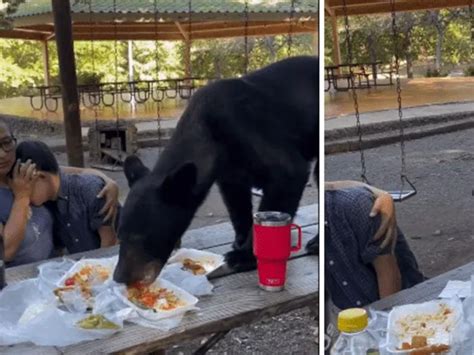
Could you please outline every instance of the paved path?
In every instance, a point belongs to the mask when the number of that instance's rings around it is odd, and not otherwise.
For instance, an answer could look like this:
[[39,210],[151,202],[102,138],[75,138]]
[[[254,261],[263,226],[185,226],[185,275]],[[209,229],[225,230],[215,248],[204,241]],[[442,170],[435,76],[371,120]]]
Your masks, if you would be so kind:
[[[454,103],[435,105],[420,106],[411,108],[405,108],[403,111],[403,118],[407,120],[420,117],[437,115],[461,113],[470,111],[474,113],[474,101],[470,102],[464,103]],[[362,126],[377,123],[395,121],[399,120],[397,110],[385,110],[376,112],[362,113],[360,116]],[[355,115],[348,115],[336,118],[325,120],[325,131],[329,131],[343,128],[354,127],[356,123]]]

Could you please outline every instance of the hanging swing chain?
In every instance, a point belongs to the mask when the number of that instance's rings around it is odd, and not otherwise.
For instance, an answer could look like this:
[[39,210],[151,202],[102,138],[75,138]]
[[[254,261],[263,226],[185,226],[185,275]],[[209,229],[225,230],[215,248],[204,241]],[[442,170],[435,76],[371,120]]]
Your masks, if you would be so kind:
[[189,0],[188,5],[188,40],[189,60],[189,74],[192,78],[192,71],[193,73],[192,66],[192,55],[191,57],[192,51],[192,40],[193,42],[192,33],[192,26],[193,16],[192,18],[193,11],[192,4],[192,0]]
[[470,27],[471,47],[471,58],[473,57],[474,53],[474,25],[473,6],[473,0],[470,0],[469,5],[469,9]]
[[293,24],[295,13],[295,0],[291,0],[290,14],[289,19],[289,24],[288,41],[287,46],[288,44],[287,52],[287,56],[290,57],[292,52],[293,40]]
[[343,8],[344,20],[345,32],[346,34],[345,39],[348,56],[349,72],[351,89],[354,105],[355,114],[356,120],[356,126],[358,137],[358,142],[360,155],[361,165],[361,177],[362,181],[368,184],[368,180],[366,176],[366,166],[365,155],[363,147],[363,138],[358,101],[358,98],[356,90],[355,85],[353,70],[351,65],[353,61],[352,45],[351,40],[349,20],[348,16],[346,0],[343,0]]
[[392,29],[394,52],[395,63],[396,81],[396,85],[398,108],[400,139],[401,161],[401,172],[400,177],[402,181],[402,192],[403,190],[403,185],[405,181],[406,177],[405,145],[404,135],[403,116],[402,106],[401,87],[401,83],[399,69],[399,34],[396,21],[396,17],[395,0],[390,0],[391,4],[391,20]]
[[[118,46],[117,39],[118,35],[117,20],[117,0],[113,0],[113,9],[114,17],[113,22],[114,26],[114,71],[115,81],[114,88],[115,86],[115,91],[114,95],[116,95],[118,91]],[[119,100],[115,99],[116,131],[116,137],[117,141],[120,141],[119,126]],[[121,152],[121,146],[117,144],[117,151],[118,157],[120,160],[122,155]],[[115,159],[114,166],[120,162]]]
[[94,43],[95,39],[92,22],[93,22],[92,7],[92,1],[94,0],[89,0],[88,8],[89,12],[90,35],[90,46],[91,56],[92,72],[95,73],[95,52]]
[[244,29],[244,49],[245,53],[244,60],[244,74],[248,74],[249,58],[249,54],[248,37],[249,17],[249,7],[248,0],[245,0],[244,11],[245,18]]
[[[155,54],[154,52],[155,66],[155,70],[156,74],[155,75],[156,81],[155,90],[157,90],[157,98],[159,98],[158,90],[160,90],[159,80],[159,61],[158,38],[158,11],[157,0],[154,0],[154,7],[153,5],[154,13],[154,33],[155,37],[154,46]],[[161,125],[160,106],[160,102],[158,99],[156,102],[156,113],[157,131],[158,149],[158,153],[160,153],[161,143]],[[163,100],[165,95],[163,94]]]
[[[95,65],[95,44],[94,46],[95,38],[95,34],[93,30],[94,26],[92,25],[93,21],[92,22],[93,17],[92,12],[92,1],[94,0],[89,0],[89,13],[90,35],[90,44],[91,56],[92,72],[94,73],[96,72]],[[96,146],[99,147],[100,145],[100,136],[98,130],[98,113],[97,106],[98,104],[95,100],[92,106],[94,114],[94,121],[96,133]],[[100,93],[100,86],[98,89],[99,91],[98,96],[100,101],[101,94]],[[89,101],[91,96],[89,95]],[[95,26],[95,21],[94,24]]]

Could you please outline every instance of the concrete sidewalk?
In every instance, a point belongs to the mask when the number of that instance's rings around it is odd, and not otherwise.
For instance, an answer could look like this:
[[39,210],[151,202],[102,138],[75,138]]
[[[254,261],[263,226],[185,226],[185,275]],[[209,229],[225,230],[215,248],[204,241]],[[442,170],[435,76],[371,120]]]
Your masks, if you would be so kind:
[[[459,113],[474,112],[474,101],[470,102],[452,103],[420,106],[403,109],[403,119],[409,120],[428,116],[451,115]],[[398,121],[398,110],[385,110],[381,111],[364,113],[360,114],[361,125],[371,125],[376,123],[391,122]],[[325,132],[339,129],[355,127],[356,123],[355,115],[349,115],[347,116],[342,116],[325,120]]]
[[[474,102],[456,103],[429,105],[403,109],[404,140],[410,140],[467,129],[474,128]],[[367,149],[400,142],[400,124],[397,110],[387,110],[360,114],[362,137],[362,147]],[[325,120],[325,155],[352,151],[360,149],[358,134],[355,115]]]

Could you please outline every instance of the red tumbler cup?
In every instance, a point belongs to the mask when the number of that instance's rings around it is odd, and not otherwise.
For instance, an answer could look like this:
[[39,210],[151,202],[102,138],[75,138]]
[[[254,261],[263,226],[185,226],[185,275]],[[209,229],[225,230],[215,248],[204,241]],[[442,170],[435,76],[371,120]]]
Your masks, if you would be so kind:
[[[263,289],[269,291],[279,291],[283,289],[286,281],[286,268],[290,253],[301,249],[301,241],[302,235],[300,226],[291,223],[291,217],[288,213],[270,211],[254,213],[253,252],[257,259],[257,263],[259,282],[259,286]],[[291,245],[291,229],[298,229],[298,240],[296,248]]]

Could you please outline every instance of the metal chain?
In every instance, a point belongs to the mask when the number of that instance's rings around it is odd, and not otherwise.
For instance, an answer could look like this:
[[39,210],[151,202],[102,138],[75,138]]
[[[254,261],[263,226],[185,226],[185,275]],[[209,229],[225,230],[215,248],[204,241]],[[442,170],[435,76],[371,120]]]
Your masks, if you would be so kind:
[[248,74],[249,58],[248,37],[249,17],[249,9],[248,0],[245,0],[244,11],[245,18],[244,31],[244,49],[245,53],[244,58],[244,74]]
[[288,40],[287,45],[288,46],[287,51],[287,56],[290,57],[292,52],[293,40],[293,24],[295,12],[295,0],[291,0],[290,14],[289,21],[290,22],[289,25]]
[[[117,39],[118,35],[117,20],[116,16],[117,14],[117,0],[113,0],[114,25],[114,65],[115,87],[115,91],[114,95],[118,94],[117,93],[118,83],[118,43]],[[116,135],[118,141],[120,139],[119,126],[119,100],[115,100],[116,106]],[[117,145],[117,149],[118,159],[120,160],[122,156],[121,151],[121,147]],[[116,159],[114,165],[114,167],[118,162]]]
[[[92,1],[94,0],[89,0],[89,13],[90,35],[90,45],[91,55],[92,69],[92,73],[96,73],[95,66],[95,48],[94,44],[95,40],[95,35],[93,30],[95,25],[95,21],[93,27],[92,22]],[[96,145],[98,149],[100,146],[100,137],[98,129],[98,112],[96,102],[95,101],[93,105],[92,106],[94,114],[94,120],[96,140]],[[100,92],[99,90],[99,103],[100,101]],[[89,100],[90,98],[91,97],[89,93]],[[100,90],[100,87],[98,89]]]
[[[155,72],[156,70],[155,77],[156,83],[155,88],[157,91],[160,90],[159,68],[158,34],[158,13],[157,0],[154,0],[154,28],[155,42],[154,40],[155,52],[154,54],[155,58]],[[157,129],[158,151],[159,155],[161,151],[161,141],[162,135],[161,126],[160,103],[158,99],[156,102],[156,115]],[[165,95],[163,95],[164,100]]]
[[346,0],[343,0],[343,7],[344,21],[346,36],[345,40],[348,56],[349,72],[351,89],[354,106],[356,121],[356,126],[358,137],[359,150],[360,154],[361,166],[361,179],[368,184],[368,180],[366,176],[366,166],[365,155],[363,147],[363,134],[360,119],[360,115],[358,102],[358,98],[355,86],[353,70],[351,65],[353,61],[352,45],[351,42],[349,21],[347,9],[347,5]]
[[391,6],[392,28],[394,51],[395,65],[396,85],[398,108],[399,123],[400,139],[401,161],[401,170],[400,177],[402,181],[402,192],[403,190],[403,185],[405,181],[406,177],[405,144],[404,136],[403,115],[402,106],[401,87],[401,83],[399,69],[399,37],[397,25],[396,21],[396,17],[395,0],[390,0]]
[[470,26],[471,48],[471,59],[474,55],[474,25],[473,6],[473,0],[470,0],[469,7]]
[[191,56],[192,52],[192,39],[193,41],[192,34],[192,16],[193,12],[192,5],[192,0],[189,0],[188,5],[188,33],[189,53],[189,66],[190,76],[192,73],[192,60]]

